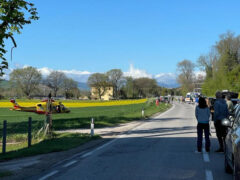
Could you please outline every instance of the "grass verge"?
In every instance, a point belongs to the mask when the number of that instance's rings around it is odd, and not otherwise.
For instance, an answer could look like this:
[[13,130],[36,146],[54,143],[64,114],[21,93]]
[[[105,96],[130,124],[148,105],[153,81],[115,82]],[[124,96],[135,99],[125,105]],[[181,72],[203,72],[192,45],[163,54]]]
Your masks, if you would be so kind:
[[53,152],[57,152],[66,150],[71,149],[92,140],[100,138],[100,136],[95,136],[91,137],[89,134],[69,133],[64,133],[62,134],[57,134],[52,138],[48,138],[34,144],[29,148],[26,148],[27,144],[23,143],[20,144],[17,148],[22,147],[21,149],[15,150],[17,145],[9,145],[8,148],[8,152],[5,154],[0,154],[0,160],[7,160],[22,157],[26,157],[34,155],[43,154]]

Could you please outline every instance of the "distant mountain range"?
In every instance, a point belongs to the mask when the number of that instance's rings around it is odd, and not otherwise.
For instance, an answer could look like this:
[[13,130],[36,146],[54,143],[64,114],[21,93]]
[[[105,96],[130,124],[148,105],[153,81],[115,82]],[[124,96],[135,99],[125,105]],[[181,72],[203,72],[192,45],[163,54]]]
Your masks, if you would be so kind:
[[176,77],[176,75],[172,73],[163,73],[156,75],[155,78],[156,79],[159,86],[167,88],[176,88],[180,86],[177,82]]
[[[175,88],[179,87],[179,85],[176,80],[176,76],[174,74],[170,73],[161,73],[163,74],[159,74],[155,76],[155,80],[156,79],[159,86],[167,88]],[[76,81],[78,82],[78,88],[81,90],[90,90],[90,88],[87,83],[88,82],[80,82]],[[9,81],[5,80],[1,80],[0,83],[0,88],[9,88],[10,86],[10,85]],[[76,80],[78,79],[74,79]]]
[[10,84],[9,81],[5,80],[0,80],[0,88],[1,88],[5,89],[10,88]]
[[81,90],[90,90],[90,88],[87,83],[82,82],[78,82],[78,88]]

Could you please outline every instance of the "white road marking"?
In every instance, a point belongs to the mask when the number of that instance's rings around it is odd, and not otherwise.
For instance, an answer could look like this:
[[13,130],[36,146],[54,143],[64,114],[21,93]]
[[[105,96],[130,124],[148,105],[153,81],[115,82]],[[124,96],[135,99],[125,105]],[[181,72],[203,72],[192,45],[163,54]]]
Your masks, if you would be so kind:
[[207,152],[205,150],[205,139],[203,139],[202,147],[203,157],[204,162],[210,162],[209,156]]
[[77,160],[74,160],[70,162],[62,166],[64,167],[68,167],[77,162]]
[[56,174],[57,173],[59,172],[56,170],[54,171],[53,171],[50,173],[46,175],[39,179],[40,180],[44,180]]
[[210,162],[209,155],[205,152],[204,151],[203,156],[204,162]]
[[[107,146],[120,139],[121,138],[123,138],[127,136],[127,134],[123,134],[123,133],[121,134],[114,139],[107,143],[87,153],[82,155],[81,157],[84,158],[88,156],[101,149],[102,149]],[[175,105],[172,106],[172,107],[163,113],[156,117],[154,118],[156,118],[160,117],[164,115],[175,108]],[[142,124],[141,124],[138,126],[128,131],[129,132],[130,132],[137,129],[138,128],[139,128],[145,125],[145,123],[144,123]]]
[[83,157],[83,158],[88,156],[92,154],[91,150],[90,152],[87,153],[82,155],[81,157]]
[[206,178],[206,180],[213,180],[213,178],[212,171],[208,170],[205,170]]
[[118,139],[114,139],[114,140],[109,141],[111,142],[106,143],[103,145],[99,147],[92,151],[93,152],[97,151],[98,150],[102,149],[107,146],[111,144],[117,140]]

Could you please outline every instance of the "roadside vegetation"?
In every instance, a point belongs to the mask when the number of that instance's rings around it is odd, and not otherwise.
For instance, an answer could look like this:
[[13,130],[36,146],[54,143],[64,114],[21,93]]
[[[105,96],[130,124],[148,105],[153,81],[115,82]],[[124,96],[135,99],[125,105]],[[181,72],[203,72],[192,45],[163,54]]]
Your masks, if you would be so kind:
[[[202,88],[202,93],[207,96],[215,96],[216,90],[227,90],[240,93],[240,35],[236,35],[232,32],[228,32],[219,36],[219,40],[212,46],[208,53],[200,55],[198,59],[196,64],[189,60],[183,60],[177,64],[178,81],[181,86],[181,91],[184,96],[187,92],[191,92],[197,88]],[[196,75],[194,71],[197,66],[203,73]]]
[[53,152],[57,152],[67,150],[73,148],[90,141],[96,139],[100,138],[100,136],[96,135],[92,137],[88,134],[72,133],[62,133],[64,134],[55,133],[53,137],[49,138],[47,137],[43,139],[39,140],[34,139],[33,144],[30,148],[27,148],[27,141],[19,142],[19,144],[15,144],[7,145],[7,153],[3,155],[4,154],[0,154],[0,160],[5,160],[17,158],[21,157],[34,156],[32,155],[43,154]]
[[[56,136],[51,139],[45,139],[41,138],[38,134],[39,129],[44,125],[45,116],[27,112],[21,112],[11,111],[7,108],[0,108],[0,128],[3,124],[3,120],[7,120],[7,153],[3,156],[1,154],[0,159],[7,159],[17,157],[27,156],[35,154],[48,153],[42,150],[44,147],[48,147],[48,152],[52,152],[57,151],[69,149],[77,146],[92,139],[89,135],[77,134],[56,134]],[[169,108],[172,105],[162,103],[158,106],[154,105],[156,104],[153,98],[145,103],[128,105],[116,106],[112,106],[76,108],[71,108],[71,113],[65,114],[53,114],[53,129],[56,130],[79,129],[80,128],[90,128],[91,118],[94,118],[95,128],[105,127],[109,127],[117,125],[121,123],[126,123],[134,120],[138,120],[142,119],[142,109],[144,109],[146,118],[158,112],[162,112]],[[32,117],[33,141],[33,147],[27,149],[27,137],[28,117],[30,116]],[[2,127],[0,130],[0,136],[2,139]],[[72,138],[73,143],[69,143],[67,142]],[[58,145],[54,145],[55,142],[62,142]],[[74,138],[80,139],[79,141],[75,141]],[[63,142],[65,141],[68,143]]]

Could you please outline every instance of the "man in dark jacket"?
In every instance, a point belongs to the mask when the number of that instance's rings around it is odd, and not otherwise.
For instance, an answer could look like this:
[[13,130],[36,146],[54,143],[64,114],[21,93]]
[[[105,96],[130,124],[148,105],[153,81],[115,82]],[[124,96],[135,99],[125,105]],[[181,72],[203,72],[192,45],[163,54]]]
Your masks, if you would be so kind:
[[223,126],[221,123],[222,119],[227,118],[229,113],[228,112],[228,108],[226,102],[222,97],[221,91],[220,93],[219,90],[216,94],[216,100],[214,104],[214,126],[215,124],[216,133],[218,140],[220,148],[214,152],[224,152],[223,145],[227,132],[227,127]]

